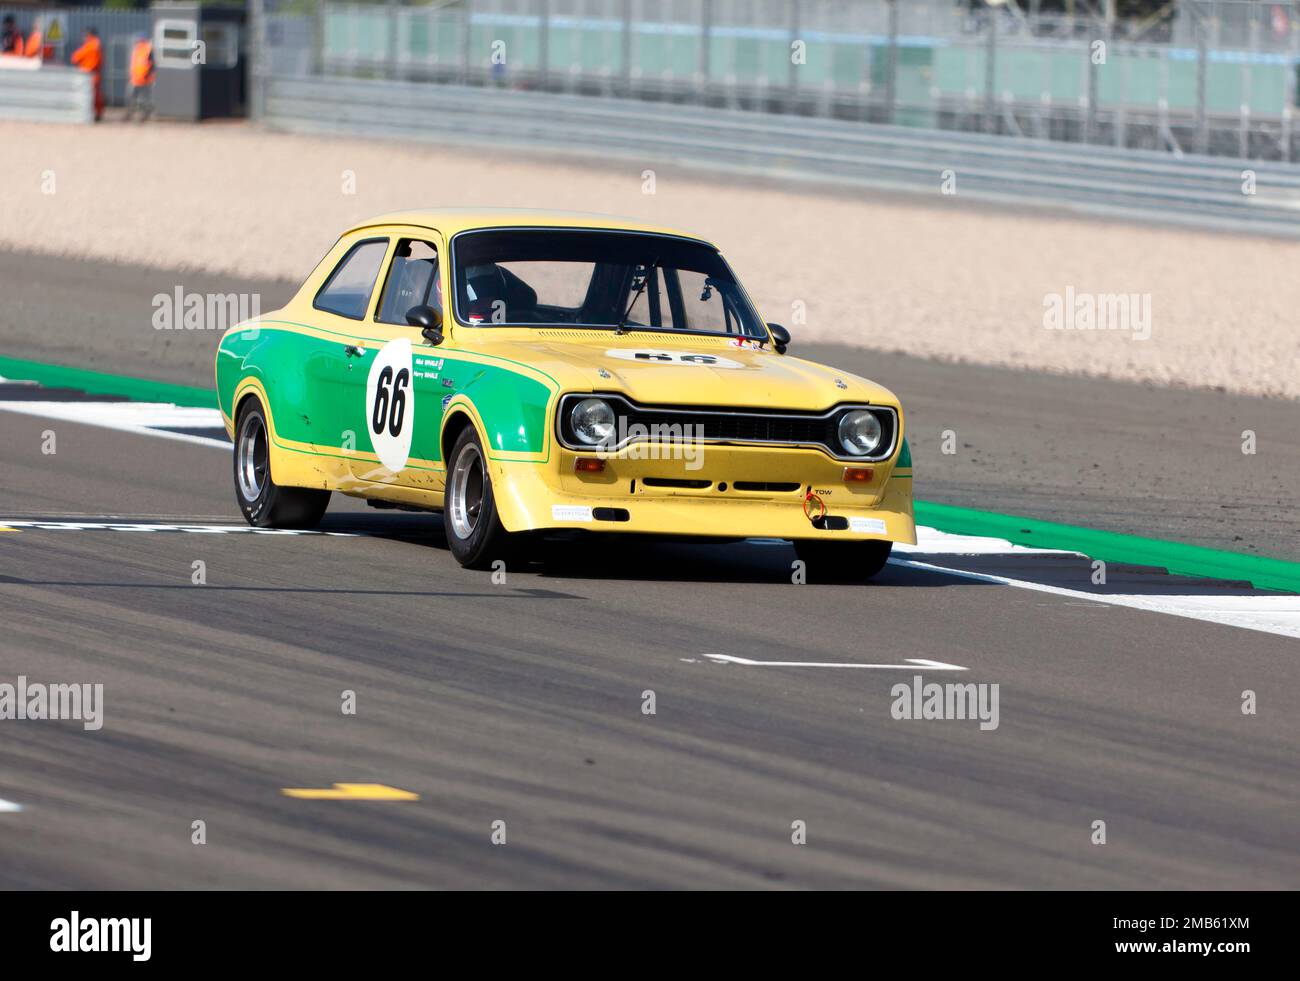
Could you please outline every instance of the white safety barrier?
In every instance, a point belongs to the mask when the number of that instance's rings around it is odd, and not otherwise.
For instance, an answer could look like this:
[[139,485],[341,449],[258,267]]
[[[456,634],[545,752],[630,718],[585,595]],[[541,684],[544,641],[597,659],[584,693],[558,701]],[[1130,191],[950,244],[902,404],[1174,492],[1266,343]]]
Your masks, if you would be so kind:
[[92,81],[89,74],[75,69],[44,64],[35,59],[0,56],[0,119],[70,123],[92,123],[94,114]]

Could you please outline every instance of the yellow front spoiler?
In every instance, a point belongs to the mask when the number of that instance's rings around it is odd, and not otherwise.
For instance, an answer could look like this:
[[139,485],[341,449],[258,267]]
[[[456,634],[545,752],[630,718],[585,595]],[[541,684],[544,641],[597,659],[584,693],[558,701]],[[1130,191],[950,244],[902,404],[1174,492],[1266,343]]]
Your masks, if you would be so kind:
[[[553,466],[494,461],[492,465],[496,504],[504,527],[509,531],[571,528],[589,531],[736,538],[763,537],[790,539],[855,540],[882,540],[916,544],[910,472],[888,476],[881,493],[857,494],[846,491],[842,482],[843,464],[826,459],[818,475],[835,477],[838,487],[825,480],[803,480],[799,492],[767,494],[737,492],[732,485],[724,492],[714,480],[708,489],[672,491],[633,483],[627,466],[612,480],[598,478],[588,482],[572,479],[572,463],[565,453],[559,462],[565,477],[557,482]],[[814,526],[804,512],[804,486],[823,490],[827,515],[844,518],[852,527],[827,531]],[[679,477],[699,476],[688,471],[678,471]]]

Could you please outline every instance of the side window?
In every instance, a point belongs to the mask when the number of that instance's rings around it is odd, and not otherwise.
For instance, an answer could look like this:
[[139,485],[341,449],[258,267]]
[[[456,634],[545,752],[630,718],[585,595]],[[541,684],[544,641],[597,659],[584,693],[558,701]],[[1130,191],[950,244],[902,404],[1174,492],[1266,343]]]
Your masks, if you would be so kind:
[[406,325],[405,313],[414,306],[429,305],[441,313],[442,308],[440,284],[438,280],[438,254],[435,246],[423,240],[404,239],[399,242],[389,269],[376,319],[384,323]]
[[316,296],[314,306],[318,309],[353,319],[363,319],[388,245],[388,239],[371,239],[355,244],[344,257]]

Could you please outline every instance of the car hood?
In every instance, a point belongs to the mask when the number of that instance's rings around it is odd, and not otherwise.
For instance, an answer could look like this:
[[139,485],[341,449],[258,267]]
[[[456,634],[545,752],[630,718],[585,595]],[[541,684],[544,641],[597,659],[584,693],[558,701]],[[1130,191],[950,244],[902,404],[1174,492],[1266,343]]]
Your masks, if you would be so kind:
[[520,358],[553,376],[565,391],[617,391],[642,404],[675,404],[803,410],[825,409],[842,402],[861,402],[899,407],[896,397],[888,390],[864,378],[794,357],[718,339],[657,337],[653,343],[610,335],[582,343],[540,341],[518,343]]

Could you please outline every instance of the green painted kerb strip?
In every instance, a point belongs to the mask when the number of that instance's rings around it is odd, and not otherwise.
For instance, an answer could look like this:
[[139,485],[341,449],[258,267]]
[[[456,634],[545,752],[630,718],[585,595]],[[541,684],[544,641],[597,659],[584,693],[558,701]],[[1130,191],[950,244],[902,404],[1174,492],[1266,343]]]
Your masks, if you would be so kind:
[[210,389],[160,382],[24,360],[0,357],[0,377],[12,380],[33,381],[45,386],[77,389],[91,394],[117,396],[139,401],[172,403],[179,406],[217,408],[215,392]]
[[1300,563],[1217,550],[1191,545],[1012,516],[917,500],[915,507],[916,522],[948,533],[999,538],[1023,545],[1080,552],[1092,558],[1110,562],[1160,567],[1173,574],[1249,581],[1254,587],[1300,592]]

